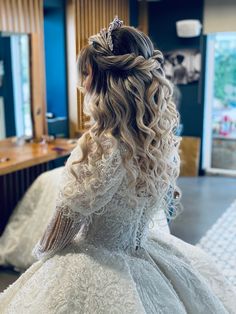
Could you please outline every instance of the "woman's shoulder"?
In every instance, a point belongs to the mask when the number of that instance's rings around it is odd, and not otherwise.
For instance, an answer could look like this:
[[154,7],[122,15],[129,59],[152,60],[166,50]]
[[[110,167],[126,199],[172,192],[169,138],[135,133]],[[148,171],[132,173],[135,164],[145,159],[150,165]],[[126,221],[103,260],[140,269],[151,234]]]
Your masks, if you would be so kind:
[[113,166],[115,167],[122,164],[122,151],[121,146],[118,140],[114,138],[106,136],[101,136],[103,137],[99,138],[98,142],[94,143],[93,144],[90,149],[88,155],[88,163],[95,163],[97,167],[100,166],[106,168],[112,167]]
[[112,164],[122,164],[122,157],[124,150],[124,146],[120,142],[120,141],[115,138],[108,136],[103,135],[97,138],[92,139],[92,138],[86,140],[86,138],[82,137],[78,140],[76,147],[73,150],[68,160],[68,164],[81,165],[85,165],[85,166],[95,170],[99,167],[107,167]]

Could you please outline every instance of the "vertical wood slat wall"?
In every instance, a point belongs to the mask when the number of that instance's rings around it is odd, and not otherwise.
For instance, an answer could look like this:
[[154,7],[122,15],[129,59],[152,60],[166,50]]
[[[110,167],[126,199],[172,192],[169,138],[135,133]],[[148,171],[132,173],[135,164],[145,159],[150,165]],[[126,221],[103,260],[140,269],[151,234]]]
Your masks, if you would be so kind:
[[68,81],[69,103],[70,134],[73,137],[77,131],[83,131],[86,119],[83,114],[82,101],[82,96],[80,92],[76,91],[76,57],[80,51],[88,42],[88,38],[92,35],[98,33],[103,28],[107,28],[116,15],[118,15],[120,19],[124,21],[124,24],[129,25],[129,0],[67,0],[67,26],[68,70]]
[[143,32],[147,34],[148,34],[149,30],[148,29],[148,2],[145,0],[140,0],[138,3],[138,20],[139,26],[138,28]]
[[31,107],[34,130],[34,137],[39,138],[47,132],[45,116],[46,107],[45,98],[45,78],[44,55],[43,23],[43,0],[0,0],[0,31],[12,33],[26,33],[30,35],[31,73]]
[[0,30],[5,32],[26,33],[40,33],[41,31],[42,7],[43,4],[41,0],[0,0]]

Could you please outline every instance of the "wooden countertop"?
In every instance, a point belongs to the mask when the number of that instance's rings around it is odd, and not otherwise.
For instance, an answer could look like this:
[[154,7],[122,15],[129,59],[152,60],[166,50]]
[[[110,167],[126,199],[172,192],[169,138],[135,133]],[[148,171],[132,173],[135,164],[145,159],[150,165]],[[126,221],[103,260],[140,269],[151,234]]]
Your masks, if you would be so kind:
[[76,145],[76,143],[72,144],[70,142],[68,139],[56,139],[52,142],[44,144],[38,143],[25,143],[22,145],[17,144],[16,138],[9,138],[0,141],[0,160],[9,159],[0,163],[0,175],[6,174],[42,163],[50,161],[64,156],[68,156],[73,149]]

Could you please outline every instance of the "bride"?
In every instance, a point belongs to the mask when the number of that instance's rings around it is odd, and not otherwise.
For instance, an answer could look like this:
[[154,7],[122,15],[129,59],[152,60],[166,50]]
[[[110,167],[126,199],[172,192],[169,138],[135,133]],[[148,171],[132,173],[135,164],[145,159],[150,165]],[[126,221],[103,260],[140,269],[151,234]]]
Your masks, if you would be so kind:
[[90,38],[89,43],[81,52],[78,61],[78,74],[85,93],[85,104],[93,122],[88,130],[80,139],[77,146],[72,153],[63,171],[54,214],[42,237],[34,249],[34,254],[38,260],[14,283],[0,295],[0,313],[154,313],[189,313],[193,314],[206,313],[219,314],[236,312],[236,295],[234,290],[215,268],[210,259],[201,250],[185,243],[166,233],[159,232],[153,238],[147,237],[147,227],[157,208],[168,210],[170,204],[178,210],[179,192],[175,182],[179,171],[179,160],[178,153],[179,139],[175,134],[178,124],[178,116],[174,105],[171,100],[172,92],[169,82],[165,78],[162,67],[163,57],[160,51],[155,50],[149,38],[141,32],[131,27],[123,26],[119,19],[115,18],[109,28]]

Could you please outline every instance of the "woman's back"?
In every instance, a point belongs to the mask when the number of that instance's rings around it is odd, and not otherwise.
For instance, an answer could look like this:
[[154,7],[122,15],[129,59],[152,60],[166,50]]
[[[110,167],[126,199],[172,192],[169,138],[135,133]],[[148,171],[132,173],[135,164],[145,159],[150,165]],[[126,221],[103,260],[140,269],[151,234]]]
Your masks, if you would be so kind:
[[[121,143],[113,150],[113,143],[111,139],[103,137],[100,143],[103,149],[102,157],[96,160],[96,155],[91,152],[87,160],[80,163],[72,164],[80,158],[81,151],[79,145],[72,154],[68,162],[61,180],[61,184],[57,206],[60,208],[66,208],[74,195],[74,201],[69,205],[76,212],[81,213],[86,216],[86,234],[84,233],[87,242],[114,250],[116,249],[127,250],[137,250],[145,239],[146,232],[151,218],[157,209],[153,197],[145,195],[140,195],[134,198],[132,195],[135,191],[130,185],[130,180],[129,175],[124,165],[123,160],[125,153],[124,145]],[[73,175],[71,175],[71,166],[73,169]],[[69,189],[69,195],[66,194]]]

